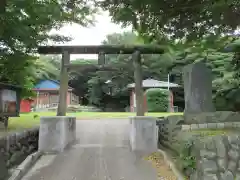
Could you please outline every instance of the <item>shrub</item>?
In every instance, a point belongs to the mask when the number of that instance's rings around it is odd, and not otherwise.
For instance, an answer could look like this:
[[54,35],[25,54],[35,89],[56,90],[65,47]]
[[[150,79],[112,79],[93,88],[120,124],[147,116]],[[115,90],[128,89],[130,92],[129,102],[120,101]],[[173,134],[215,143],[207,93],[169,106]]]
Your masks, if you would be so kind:
[[169,97],[169,91],[164,89],[156,88],[151,88],[147,90],[146,93],[147,102],[148,112],[166,112],[168,111]]
[[197,140],[194,138],[190,138],[190,139],[183,141],[179,141],[181,142],[178,147],[178,153],[177,160],[176,164],[180,171],[185,175],[188,177],[190,177],[196,169],[196,158],[193,152],[194,144],[194,142]]
[[199,137],[190,132],[185,131],[181,131],[181,120],[177,121],[170,121],[170,119],[166,119],[159,122],[158,123],[159,129],[158,136],[159,140],[158,138],[159,147],[165,149],[174,157],[177,168],[187,177],[191,177],[189,176],[195,171],[196,165],[196,159],[194,153],[195,143],[199,138]]

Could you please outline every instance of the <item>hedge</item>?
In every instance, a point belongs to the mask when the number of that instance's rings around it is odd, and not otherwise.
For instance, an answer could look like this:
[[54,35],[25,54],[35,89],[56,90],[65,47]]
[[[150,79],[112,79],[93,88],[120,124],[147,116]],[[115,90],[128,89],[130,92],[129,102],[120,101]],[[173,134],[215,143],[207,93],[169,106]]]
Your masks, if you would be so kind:
[[170,96],[169,90],[158,88],[151,88],[146,91],[147,104],[148,112],[167,112],[168,110],[169,98],[169,94]]

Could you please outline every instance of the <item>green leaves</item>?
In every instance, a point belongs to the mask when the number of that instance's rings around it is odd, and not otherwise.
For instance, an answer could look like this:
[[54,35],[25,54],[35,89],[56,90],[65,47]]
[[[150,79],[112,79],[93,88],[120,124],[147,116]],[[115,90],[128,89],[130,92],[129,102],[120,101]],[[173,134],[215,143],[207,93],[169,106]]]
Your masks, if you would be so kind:
[[147,36],[151,39],[156,40],[163,35],[167,35],[174,39],[180,38],[190,41],[199,39],[208,35],[217,35],[231,33],[239,27],[240,23],[238,19],[240,8],[240,3],[238,0],[220,1],[206,1],[202,0],[198,1],[191,0],[187,1],[183,0],[170,0],[166,1],[158,0],[125,0],[119,1],[105,0],[101,1],[101,5],[105,10],[109,10],[112,17],[115,22],[121,23],[124,25],[130,25],[142,35]]
[[168,109],[169,99],[170,94],[168,90],[157,88],[151,88],[146,91],[147,102],[148,112],[167,112]]
[[[33,87],[34,84],[37,80],[45,78],[57,78],[59,73],[59,64],[49,59],[45,61],[43,59],[34,57],[35,51],[38,45],[48,42],[58,42],[69,41],[71,38],[54,34],[50,34],[49,31],[53,29],[58,29],[67,23],[77,23],[84,26],[92,23],[94,18],[93,15],[96,11],[89,1],[81,0],[73,0],[67,1],[63,0],[43,0],[39,1],[33,0],[11,0],[4,4],[4,11],[1,11],[0,18],[0,73],[0,81],[16,84],[24,87],[27,91]],[[68,2],[72,3],[70,7]],[[28,91],[26,94],[30,95]]]

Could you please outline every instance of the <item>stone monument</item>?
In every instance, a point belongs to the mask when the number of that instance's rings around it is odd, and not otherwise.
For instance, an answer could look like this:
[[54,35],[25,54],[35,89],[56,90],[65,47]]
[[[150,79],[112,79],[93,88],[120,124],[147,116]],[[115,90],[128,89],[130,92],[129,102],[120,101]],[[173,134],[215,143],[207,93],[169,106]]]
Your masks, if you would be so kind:
[[184,91],[185,99],[185,106],[184,115],[196,114],[204,112],[214,112],[215,110],[212,100],[212,78],[211,71],[205,64],[201,62],[198,62],[185,66],[183,70]]

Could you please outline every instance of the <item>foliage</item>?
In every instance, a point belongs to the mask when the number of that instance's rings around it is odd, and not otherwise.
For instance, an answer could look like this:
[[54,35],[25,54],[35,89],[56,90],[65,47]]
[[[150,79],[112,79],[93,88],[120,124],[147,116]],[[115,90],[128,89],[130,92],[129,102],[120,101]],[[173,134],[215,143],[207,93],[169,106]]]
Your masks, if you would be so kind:
[[238,130],[228,129],[216,130],[212,130],[206,129],[208,130],[198,130],[181,132],[176,136],[174,137],[175,141],[170,141],[168,144],[170,147],[171,154],[175,157],[176,157],[176,163],[178,167],[185,175],[189,177],[194,171],[196,167],[196,155],[195,151],[199,142],[197,141],[203,141],[208,137],[216,136],[220,135],[236,133],[234,132]]
[[[110,101],[113,103],[118,104],[121,108],[125,107],[129,105],[129,90],[127,89],[127,85],[134,82],[133,74],[134,74],[132,61],[131,60],[131,55],[117,54],[119,55],[106,55],[107,64],[111,66],[113,70],[103,70],[97,71],[88,83],[89,87],[88,97],[92,99],[90,101],[95,104],[102,105],[106,104],[106,100]],[[143,80],[150,77],[163,80],[167,78],[167,72],[165,67],[169,65],[171,61],[166,62],[162,59],[160,55],[143,55]],[[103,42],[103,44],[121,44],[125,45],[142,44],[143,40],[136,33],[130,32],[125,32],[123,33],[117,33],[109,34]],[[110,83],[104,83],[109,81],[110,79]]]
[[203,39],[200,41],[195,41],[194,46],[189,46],[188,44],[184,45],[176,45],[183,48],[177,49],[173,55],[176,60],[169,69],[171,69],[171,73],[176,75],[175,82],[179,84],[183,84],[182,75],[183,67],[188,64],[200,61],[206,63],[208,67],[212,70],[212,76],[213,82],[212,80],[213,90],[213,99],[215,103],[217,110],[226,110],[239,111],[240,95],[238,88],[240,83],[239,78],[235,78],[239,70],[234,67],[235,62],[234,57],[236,57],[236,53],[227,53],[222,51],[224,47],[230,42],[234,40],[234,37],[222,37],[217,40],[215,46],[213,46]]
[[[183,86],[182,74],[184,66],[196,62],[201,61],[205,62],[212,71],[213,97],[217,110],[227,110],[238,111],[240,99],[239,86],[240,78],[236,78],[239,71],[236,67],[237,62],[236,53],[226,51],[224,47],[232,42],[235,46],[237,37],[231,36],[223,36],[210,42],[208,38],[203,38],[190,43],[180,42],[171,43],[171,46],[167,45],[169,51],[162,55],[142,55],[143,63],[143,79],[151,78],[163,81],[167,81],[167,74],[170,73],[176,77],[171,81]],[[122,107],[125,107],[129,105],[129,90],[126,88],[128,84],[133,83],[133,68],[131,59],[129,55],[117,54],[119,55],[106,55],[107,63],[112,66],[112,70],[85,69],[71,73],[73,78],[70,81],[70,85],[77,88],[76,91],[87,105],[90,102],[99,106],[105,106],[108,101],[112,103],[118,104]],[[123,33],[114,33],[107,36],[103,43],[104,44],[140,44],[144,42],[136,33],[130,32],[125,32]],[[183,91],[180,89],[174,92],[174,104],[183,108],[184,108],[184,96]],[[80,63],[78,62],[89,64],[90,61],[77,60],[75,63]],[[92,64],[96,63],[96,60],[91,60]],[[107,80],[112,80],[107,83],[106,84]]]
[[[97,69],[96,68],[86,69],[83,68],[82,70],[71,71],[70,74],[69,86],[74,87],[74,93],[75,93],[80,97],[81,103],[82,104],[86,105],[89,103],[88,96],[88,91],[89,87],[88,86],[88,82],[94,75]],[[96,60],[92,59],[88,60],[82,59],[77,59],[71,62],[75,64],[87,65],[92,64],[92,65],[96,64]]]
[[196,158],[193,154],[194,142],[197,140],[192,138],[193,139],[188,139],[187,141],[181,142],[180,149],[179,147],[178,153],[179,153],[177,157],[177,164],[180,170],[188,177],[195,171],[196,167]]
[[158,122],[158,143],[160,147],[160,148],[165,149],[176,159],[176,164],[181,171],[187,176],[189,176],[194,170],[196,166],[196,159],[194,153],[194,144],[198,139],[199,137],[194,135],[190,132],[183,132],[181,129],[181,124],[180,126],[182,120],[171,119],[167,117],[162,120]]
[[111,16],[114,22],[121,23],[123,26],[132,25],[134,29],[144,37],[147,37],[151,41],[157,41],[159,42],[166,39],[166,37],[174,39],[187,37],[188,40],[194,40],[208,36],[212,38],[218,37],[220,35],[234,32],[240,25],[238,18],[240,11],[240,3],[238,0],[218,1],[203,1],[205,0],[197,1],[191,0],[187,1],[181,0],[167,0],[169,1],[155,0],[150,1],[144,0],[128,0],[122,1],[104,0],[99,2],[104,10],[109,10]]
[[[217,110],[226,110],[239,111],[240,103],[240,93],[239,89],[240,81],[240,67],[239,63],[240,55],[240,41],[235,32],[239,27],[240,22],[237,18],[240,11],[240,1],[235,0],[225,1],[181,1],[148,1],[144,0],[136,1],[128,1],[130,0],[120,1],[104,0],[99,3],[104,10],[109,10],[112,20],[125,26],[131,25],[138,33],[145,43],[155,43],[167,46],[169,50],[162,58],[162,62],[171,62],[161,67],[162,64],[155,61],[150,63],[157,65],[164,76],[169,71],[176,76],[175,81],[182,86],[182,67],[188,64],[199,61],[203,61],[212,69],[213,75],[213,97]],[[229,53],[223,52],[224,46],[230,43],[227,47]],[[151,74],[153,72],[151,68]]]
[[[67,23],[77,23],[84,26],[92,22],[93,18],[92,14],[96,11],[88,1],[75,1],[75,4],[71,4],[70,2],[57,0],[53,1],[44,0],[40,1],[31,0],[25,1],[14,0],[10,1],[6,1],[0,14],[0,72],[1,70],[0,78],[1,82],[6,82],[23,86],[27,96],[29,91],[33,86],[34,81],[42,77],[55,77],[56,74],[51,74],[55,72],[55,70],[53,66],[45,66],[38,58],[33,55],[38,45],[51,41],[52,42],[61,42],[70,40],[70,38],[51,33],[48,32],[53,29],[58,29]],[[43,73],[46,67],[49,69]]]
[[146,93],[147,102],[148,112],[167,112],[168,108],[169,100],[169,91],[164,89],[156,88],[151,88],[147,90]]

